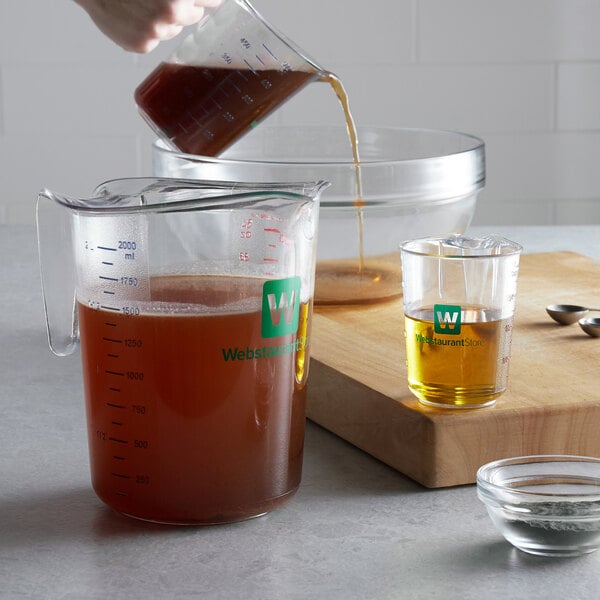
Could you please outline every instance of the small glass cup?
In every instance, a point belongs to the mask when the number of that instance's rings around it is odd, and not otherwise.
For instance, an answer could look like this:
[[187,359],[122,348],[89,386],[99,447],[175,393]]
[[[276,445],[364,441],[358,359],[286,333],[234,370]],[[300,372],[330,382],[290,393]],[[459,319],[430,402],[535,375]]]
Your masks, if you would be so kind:
[[529,554],[545,556],[576,556],[596,551],[600,543],[600,459],[592,457],[561,455],[540,455],[510,458],[494,461],[482,466],[477,472],[477,491],[479,499],[483,502],[493,523],[506,539],[517,548]]
[[447,237],[425,238],[404,242],[401,247],[407,369],[409,389],[425,405],[448,408],[475,408],[493,405],[507,387],[513,319],[515,305],[519,259],[522,248],[519,244],[495,235],[477,238],[452,235]]

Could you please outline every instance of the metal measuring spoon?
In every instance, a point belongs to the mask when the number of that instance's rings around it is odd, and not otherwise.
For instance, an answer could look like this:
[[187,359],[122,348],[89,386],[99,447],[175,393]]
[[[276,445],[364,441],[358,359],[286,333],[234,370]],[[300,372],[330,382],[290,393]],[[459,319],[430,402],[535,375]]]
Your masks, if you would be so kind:
[[581,319],[590,311],[600,311],[598,308],[590,308],[577,305],[563,304],[559,304],[555,305],[550,305],[545,308],[550,317],[560,324],[565,325],[573,324]]
[[578,322],[582,330],[589,335],[593,337],[600,337],[600,318],[595,317],[593,318],[581,318]]

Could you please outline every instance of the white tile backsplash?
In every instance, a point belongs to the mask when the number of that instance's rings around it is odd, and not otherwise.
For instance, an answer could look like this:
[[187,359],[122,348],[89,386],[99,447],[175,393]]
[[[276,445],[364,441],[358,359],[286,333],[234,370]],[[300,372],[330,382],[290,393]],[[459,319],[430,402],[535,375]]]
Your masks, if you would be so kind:
[[89,197],[95,186],[108,179],[129,176],[139,171],[137,141],[136,136],[102,136],[64,135],[28,134],[0,136],[0,173],[2,178],[0,188],[0,204],[5,207],[5,222],[33,223],[35,214],[35,202],[40,188],[47,187],[55,191],[76,197]]
[[[552,65],[540,64],[511,66],[503,65],[480,66],[472,65],[433,66],[429,65],[401,65],[394,67],[342,67],[338,72],[350,97],[351,109],[357,123],[367,125],[417,127],[458,130],[473,132],[529,132],[548,131],[553,128],[555,116],[555,73]],[[320,84],[303,91],[282,109],[283,118],[298,123],[340,123],[340,106],[330,88]]]
[[[478,135],[486,141],[488,179],[474,221],[480,224],[600,223],[600,34],[600,0],[372,0],[367,4],[352,0],[346,2],[253,0],[258,10],[323,66],[339,74],[349,92],[355,119],[359,125],[422,127],[461,130]],[[33,222],[33,207],[38,190],[44,186],[84,195],[105,178],[151,174],[151,132],[136,112],[131,94],[145,75],[179,43],[175,39],[146,56],[129,55],[100,34],[85,12],[70,0],[0,1],[0,222]],[[269,119],[281,123],[341,123],[341,109],[327,85],[310,85]]]
[[67,65],[112,64],[116,66],[133,63],[135,59],[96,31],[88,15],[71,0],[1,0],[0,5],[0,61],[4,64],[23,64],[27,63],[40,64]]
[[421,61],[449,63],[459,62],[478,63],[533,62],[570,60],[600,60],[600,37],[597,32],[600,21],[600,3],[596,0],[418,0],[418,56]]
[[569,200],[557,202],[555,206],[556,214],[556,220],[561,223],[569,225],[574,224],[576,225],[584,223],[597,223],[598,210],[600,209],[600,199],[592,200]]
[[273,23],[323,67],[334,70],[333,66],[346,66],[393,65],[412,62],[415,44],[414,14],[415,10],[414,0],[371,0],[367,3],[351,0],[343,2],[328,0],[306,0],[293,7],[289,0],[253,0],[254,4],[263,16]]
[[560,65],[558,69],[557,108],[557,125],[559,129],[568,130],[600,130],[600,62],[595,63],[565,63]]
[[543,200],[516,200],[503,197],[493,197],[487,189],[481,194],[473,221],[473,225],[492,224],[496,226],[519,225],[526,223],[534,223],[538,225],[551,225],[554,221],[554,204]]
[[119,69],[106,65],[52,65],[7,65],[3,70],[4,76],[4,109],[5,131],[6,135],[15,135],[20,133],[50,135],[79,135],[83,138],[93,136],[119,135],[125,132],[135,134],[139,129],[136,111],[132,96],[137,79],[142,75],[140,69],[133,65],[122,65]]

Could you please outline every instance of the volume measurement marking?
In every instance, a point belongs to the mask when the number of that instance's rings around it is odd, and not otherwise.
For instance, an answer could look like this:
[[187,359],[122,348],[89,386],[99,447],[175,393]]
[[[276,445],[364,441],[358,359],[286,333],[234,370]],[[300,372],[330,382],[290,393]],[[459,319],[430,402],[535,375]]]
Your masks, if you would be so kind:
[[130,443],[126,440],[123,440],[118,438],[112,437],[109,436],[108,440],[111,441],[122,444],[126,445]]

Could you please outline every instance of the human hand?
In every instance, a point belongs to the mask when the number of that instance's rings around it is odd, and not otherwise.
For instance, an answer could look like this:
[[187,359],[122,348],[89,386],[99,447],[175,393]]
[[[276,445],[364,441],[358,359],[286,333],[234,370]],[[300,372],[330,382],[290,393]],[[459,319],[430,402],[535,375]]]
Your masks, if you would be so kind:
[[97,27],[108,37],[127,51],[142,53],[150,52],[162,41],[173,38],[186,26],[198,22],[204,14],[204,8],[218,6],[221,0],[73,0],[88,13]]

